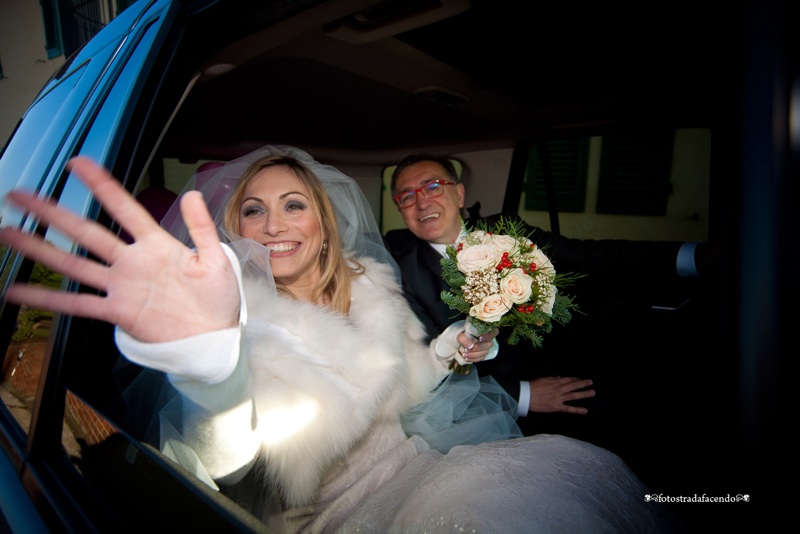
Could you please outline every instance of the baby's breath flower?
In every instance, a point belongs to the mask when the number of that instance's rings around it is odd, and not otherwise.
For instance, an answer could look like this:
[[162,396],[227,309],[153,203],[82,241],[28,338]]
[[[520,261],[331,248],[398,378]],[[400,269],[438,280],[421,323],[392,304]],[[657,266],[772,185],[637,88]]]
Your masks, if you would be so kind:
[[496,272],[491,269],[486,269],[481,271],[476,271],[466,274],[466,281],[462,289],[466,301],[473,305],[480,304],[486,297],[498,293],[499,283]]

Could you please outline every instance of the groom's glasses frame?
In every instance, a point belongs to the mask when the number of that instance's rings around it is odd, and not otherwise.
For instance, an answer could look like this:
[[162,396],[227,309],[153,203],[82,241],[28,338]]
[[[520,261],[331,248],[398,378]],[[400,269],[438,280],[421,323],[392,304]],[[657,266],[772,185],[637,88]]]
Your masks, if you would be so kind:
[[400,209],[408,208],[416,204],[417,200],[417,195],[421,192],[427,198],[434,198],[440,196],[444,191],[444,186],[453,185],[457,185],[457,183],[445,180],[435,180],[417,188],[404,191],[394,196],[393,199]]

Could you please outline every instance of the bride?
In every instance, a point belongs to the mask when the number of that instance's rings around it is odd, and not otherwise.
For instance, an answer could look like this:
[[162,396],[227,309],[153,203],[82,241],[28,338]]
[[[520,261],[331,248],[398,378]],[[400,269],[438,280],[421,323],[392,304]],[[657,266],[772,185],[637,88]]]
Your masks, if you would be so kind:
[[[554,434],[521,438],[501,407],[471,415],[454,410],[454,393],[461,385],[450,387],[447,368],[453,357],[472,362],[493,356],[495,333],[473,341],[458,322],[426,346],[423,328],[403,298],[395,268],[357,184],[336,170],[318,163],[302,151],[287,147],[265,147],[203,177],[205,196],[193,190],[183,195],[179,207],[186,230],[167,233],[103,168],[78,156],[68,164],[134,240],[130,246],[104,228],[20,191],[9,194],[9,200],[75,240],[106,264],[60,251],[35,237],[7,228],[0,231],[0,240],[73,279],[101,290],[104,296],[56,292],[31,286],[15,286],[6,293],[9,301],[107,321],[117,325],[116,343],[128,360],[164,372],[180,395],[182,416],[162,429],[162,448],[176,460],[195,465],[195,472],[212,486],[230,486],[253,474],[264,484],[264,521],[280,532],[631,532],[675,531],[675,522],[659,504],[645,501],[648,490],[616,455],[590,444]],[[408,415],[430,405],[460,421],[431,434],[410,432]],[[481,385],[466,410],[496,406]]]

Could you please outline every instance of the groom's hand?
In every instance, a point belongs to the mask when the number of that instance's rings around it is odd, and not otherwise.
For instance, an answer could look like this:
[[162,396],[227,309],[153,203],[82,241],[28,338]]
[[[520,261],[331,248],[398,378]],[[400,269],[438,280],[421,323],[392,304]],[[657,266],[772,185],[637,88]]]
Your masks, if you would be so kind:
[[529,411],[542,413],[561,412],[573,414],[584,415],[588,413],[588,408],[575,406],[565,403],[572,401],[593,397],[597,394],[594,389],[587,389],[594,383],[589,379],[582,379],[575,377],[542,377],[530,381],[530,398]]

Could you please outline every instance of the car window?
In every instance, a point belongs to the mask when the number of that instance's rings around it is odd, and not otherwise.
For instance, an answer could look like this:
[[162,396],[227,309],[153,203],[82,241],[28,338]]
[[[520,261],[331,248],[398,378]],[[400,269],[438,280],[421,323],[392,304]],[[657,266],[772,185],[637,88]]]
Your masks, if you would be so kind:
[[[614,163],[602,148],[613,141],[614,135],[587,137],[587,166],[580,168],[585,186],[580,190],[583,203],[577,208],[569,209],[566,199],[556,202],[561,235],[584,239],[607,239],[701,241],[708,239],[710,174],[710,130],[702,128],[683,128],[667,132],[670,138],[668,166],[664,169],[663,184],[660,190],[647,181],[649,168],[641,162],[650,155],[644,150],[634,151],[626,155],[628,159],[609,172],[616,172],[627,188],[618,187],[614,192],[604,192],[606,196],[614,195],[621,208],[614,210],[603,207],[604,187],[610,179],[604,171]],[[536,177],[530,161],[525,174],[526,185],[519,199],[519,213],[529,224],[553,231],[547,205],[531,208],[529,198],[535,191],[529,187]],[[647,199],[655,195],[663,204],[663,210],[656,213],[641,213]],[[578,156],[568,152],[562,163],[573,163]],[[562,175],[563,181],[559,184],[566,188],[571,185],[566,179],[567,175]]]
[[[17,315],[3,361],[2,379],[0,385],[3,402],[26,434],[30,428],[30,421],[46,351],[47,343],[53,321],[53,312],[23,307]],[[62,277],[39,263],[33,265],[30,281],[48,287],[60,287]]]
[[[88,81],[82,76],[90,66],[87,62],[72,71],[42,95],[26,114],[0,161],[0,189],[4,195],[15,187],[37,192],[58,181],[47,171],[54,158],[37,155],[43,145],[38,143],[43,137],[54,140],[65,136],[73,121],[66,119],[81,102],[79,85]],[[9,325],[10,337],[3,340],[8,343],[5,354],[2,379],[3,391],[11,395],[3,395],[4,402],[20,423],[25,432],[29,431],[30,420],[53,318],[52,312],[22,308],[17,314],[17,308],[7,305],[3,309],[3,323]],[[60,287],[61,277],[40,264],[24,265],[21,258],[2,249],[2,276],[3,288],[16,277],[51,287]],[[32,229],[33,220],[25,222],[24,214],[4,203],[0,217],[1,226],[19,227],[23,224]],[[55,232],[49,232],[45,239],[67,250],[71,244]]]
[[[22,188],[32,191],[38,191],[42,185],[42,181],[47,175],[46,169],[52,157],[43,158],[35,156],[36,150],[41,147],[40,141],[44,133],[51,132],[52,140],[64,136],[67,129],[72,126],[72,121],[63,119],[76,111],[75,94],[81,92],[77,87],[89,65],[85,64],[70,73],[33,105],[26,114],[8,145],[0,162],[0,198],[4,198],[9,191],[15,188]],[[4,205],[2,215],[2,226],[16,226],[20,221],[20,215]],[[61,116],[61,120],[53,119]]]
[[[155,439],[147,433],[155,412],[150,406],[138,405],[147,419],[130,412],[135,403],[124,396],[133,382],[146,383],[136,365],[124,365],[113,342],[113,330],[108,324],[16,306],[3,301],[0,340],[4,353],[0,390],[2,394],[3,435],[14,440],[13,444],[4,440],[5,450],[21,474],[38,479],[37,473],[57,471],[55,486],[39,481],[31,491],[49,494],[40,512],[55,506],[58,512],[49,511],[57,525],[62,512],[64,522],[80,532],[106,527],[162,524],[164,517],[169,528],[258,531],[264,527],[210,489],[177,474],[176,469],[158,450],[157,421]],[[132,27],[133,14],[111,26],[75,55],[46,87],[20,123],[0,161],[1,194],[18,187],[47,194],[72,211],[90,218],[104,217],[84,186],[62,170],[67,158],[78,152],[103,162],[115,158],[132,113],[131,102],[136,103],[154,57],[152,50],[171,1],[151,2],[149,14]],[[2,247],[2,287],[15,281],[85,291],[39,264],[26,260]],[[2,225],[36,230],[36,222],[3,205]],[[57,232],[39,228],[45,240],[63,249],[73,248],[70,240]],[[119,31],[132,26],[131,33],[123,37]],[[160,388],[164,381],[163,374],[155,382]],[[174,513],[178,507],[193,513]]]
[[[78,53],[48,84],[23,118],[0,160],[0,193],[4,194],[15,188],[59,196],[59,203],[78,214],[89,214],[92,204],[91,196],[79,181],[61,176],[57,162],[65,160],[62,151],[69,153],[71,143],[78,142],[81,123],[94,118],[84,144],[86,152],[100,159],[111,150],[122,134],[109,136],[109,132],[120,131],[127,100],[136,94],[132,87],[141,80],[140,74],[159,27],[152,22],[159,15],[157,10],[131,37],[126,50],[134,50],[127,61],[117,61],[112,69],[121,71],[99,113],[94,117],[93,109],[99,105],[96,97],[103,94],[101,87],[110,75],[107,65],[123,40],[109,30]],[[52,314],[35,310],[21,309],[14,322],[15,308],[9,307],[4,311],[4,320],[13,325],[12,339],[7,350],[6,361],[12,361],[13,382],[9,384],[29,408],[38,386],[42,360],[52,321]],[[3,284],[16,277],[20,282],[29,277],[33,282],[52,286],[61,284],[60,277],[52,277],[52,272],[40,265],[26,265],[14,255],[3,255]],[[0,218],[1,226],[35,228],[35,221],[27,220],[22,212],[4,205]],[[48,230],[43,238],[57,247],[69,250],[73,244],[56,230]],[[80,420],[75,417],[67,423]],[[4,372],[6,380],[11,375]]]
[[[661,192],[660,197],[665,206],[662,213],[641,214],[622,212],[604,214],[602,204],[602,187],[606,168],[610,165],[608,154],[604,159],[603,142],[610,143],[613,136],[597,136],[559,139],[548,144],[555,162],[557,198],[553,209],[558,213],[559,232],[567,237],[583,239],[608,239],[702,241],[708,239],[710,176],[710,130],[706,128],[680,128],[668,132],[673,141],[669,146],[669,166],[664,170],[666,190]],[[461,180],[466,189],[464,216],[487,216],[503,212],[511,171],[514,148],[455,153],[452,158],[462,164]],[[531,145],[526,155],[527,162],[523,178],[524,182],[514,203],[514,211],[530,224],[548,231],[554,231],[549,205],[545,197],[543,181],[536,173],[536,145]],[[647,167],[629,165],[617,171],[631,186],[614,194],[624,199],[629,198],[632,208],[640,208],[642,195],[637,195],[636,184],[642,183],[646,192],[652,189],[648,181]],[[384,232],[405,226],[389,192],[394,164],[385,168],[383,173],[382,226]],[[563,149],[579,143],[585,144],[585,154]],[[635,162],[647,158],[648,154],[641,149],[630,156]],[[569,202],[566,192],[578,196],[577,208]],[[530,204],[530,196],[540,195],[543,202]],[[579,180],[583,187],[575,186]]]

